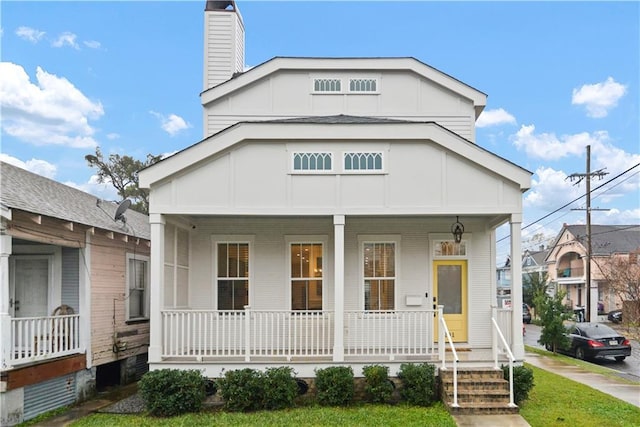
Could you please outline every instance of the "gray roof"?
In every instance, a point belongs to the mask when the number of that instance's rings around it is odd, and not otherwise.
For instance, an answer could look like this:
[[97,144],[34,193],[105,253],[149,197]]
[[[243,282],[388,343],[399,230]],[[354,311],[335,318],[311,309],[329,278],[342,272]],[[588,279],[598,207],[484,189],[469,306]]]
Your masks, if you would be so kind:
[[146,239],[150,239],[150,231],[148,216],[130,209],[125,214],[127,227],[120,221],[114,221],[115,212],[118,205],[114,202],[100,200],[95,196],[4,162],[0,162],[0,203],[5,207],[103,229]]
[[[640,249],[640,225],[595,225],[591,224],[591,239],[592,255],[609,255],[615,253],[628,253]],[[586,246],[586,238],[587,234],[586,225],[569,225],[565,227],[580,243]]]
[[316,124],[365,124],[388,123],[417,123],[414,121],[400,120],[381,117],[357,116],[346,115],[340,114],[341,115],[321,116],[310,116],[281,119],[276,119],[261,121],[261,123],[293,123]]

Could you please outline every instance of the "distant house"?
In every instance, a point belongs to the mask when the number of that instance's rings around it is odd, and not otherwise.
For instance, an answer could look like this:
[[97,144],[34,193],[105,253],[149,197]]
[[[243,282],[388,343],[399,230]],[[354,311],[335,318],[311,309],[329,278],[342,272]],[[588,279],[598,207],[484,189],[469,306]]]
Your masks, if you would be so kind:
[[[492,350],[498,349],[493,320],[497,322],[518,362],[524,358],[521,303],[512,309],[497,309],[495,270],[496,227],[509,222],[513,254],[519,258],[523,192],[529,188],[531,173],[475,144],[475,121],[487,103],[485,94],[413,58],[274,58],[244,72],[244,26],[237,8],[223,9],[229,2],[208,2],[205,14],[205,91],[200,95],[204,111],[205,139],[140,172],[141,187],[150,189],[151,259],[151,318],[150,369],[171,368],[200,369],[211,378],[231,369],[292,364],[301,377],[313,377],[315,368],[348,363],[359,376],[363,365],[383,360],[394,373],[404,360],[444,362],[446,343],[443,333],[445,324],[456,347],[481,366],[493,366]],[[513,301],[521,301],[520,265],[514,270]]]
[[[599,266],[606,262],[613,257],[624,257],[628,258],[630,254],[637,253],[640,247],[640,225],[591,225],[591,287],[587,286],[586,272],[587,258],[587,225],[569,225],[565,224],[558,234],[545,260],[548,265],[549,279],[558,289],[565,290],[567,294],[565,302],[572,309],[586,309],[588,299],[587,294],[590,287],[590,313],[598,313],[598,302],[602,303],[604,313],[622,307],[622,301],[613,293],[607,291],[606,280]],[[591,320],[597,320],[592,315]]]
[[[549,250],[542,246],[536,252],[528,249],[524,251],[521,257],[521,270],[523,278],[522,282],[525,287],[529,277],[536,276],[540,279],[544,279],[548,269],[545,260]],[[511,302],[511,288],[512,284],[511,277],[511,258],[507,256],[507,259],[503,265],[497,267],[496,274],[497,278],[498,300],[498,305],[502,307],[510,306]]]
[[30,419],[43,412],[84,399],[101,387],[135,380],[146,368],[149,333],[149,228],[147,216],[130,210],[124,213],[124,219],[115,220],[117,204],[98,200],[94,196],[0,161],[0,178],[1,182],[0,275],[0,425],[13,425]]

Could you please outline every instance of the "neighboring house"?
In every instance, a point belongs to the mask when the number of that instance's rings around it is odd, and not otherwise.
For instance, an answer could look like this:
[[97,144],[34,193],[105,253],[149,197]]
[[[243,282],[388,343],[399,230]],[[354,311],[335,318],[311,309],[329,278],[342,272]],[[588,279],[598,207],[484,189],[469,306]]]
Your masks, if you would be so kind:
[[[587,225],[569,225],[565,224],[559,233],[547,256],[545,261],[548,265],[549,279],[554,286],[567,292],[565,303],[572,309],[586,308],[588,299],[587,294],[589,288],[586,284],[587,240]],[[590,313],[598,313],[598,302],[602,303],[604,313],[622,307],[622,302],[613,292],[607,292],[606,281],[599,266],[604,264],[613,257],[621,256],[628,257],[632,253],[637,252],[640,247],[640,225],[591,225],[591,278]],[[596,318],[592,316],[591,320],[595,322]]]
[[[402,361],[437,361],[445,358],[444,318],[457,348],[468,350],[464,355],[494,366],[490,350],[494,349],[492,317],[496,318],[518,362],[524,358],[521,304],[515,304],[513,311],[495,308],[496,294],[495,266],[496,227],[509,222],[513,254],[520,255],[522,193],[529,188],[531,173],[475,144],[475,121],[487,103],[485,94],[413,58],[274,58],[243,73],[244,27],[234,2],[208,2],[205,14],[205,89],[202,95],[205,139],[140,172],[141,187],[150,189],[151,259],[151,320],[150,369],[171,368],[200,369],[211,378],[231,369],[292,364],[300,377],[314,377],[314,368],[348,363],[359,376],[363,365],[385,360],[395,373]],[[521,282],[514,282],[513,300],[521,302]],[[456,243],[452,230],[464,231]],[[230,3],[234,9],[219,9]]]
[[[527,276],[537,275],[542,280],[547,272],[547,267],[545,260],[549,250],[542,245],[539,250],[533,251],[528,249],[524,251],[521,257],[521,264],[522,280],[523,286],[526,286]],[[497,298],[498,306],[503,307],[511,306],[511,258],[508,257],[504,264],[496,268],[497,285],[498,293]]]
[[0,161],[0,204],[1,208],[0,249],[0,386],[0,425],[13,425],[30,419],[41,413],[85,399],[101,387],[135,380],[146,368],[146,356],[149,340],[148,304],[149,252],[149,228],[147,216],[130,210],[124,213],[124,219],[115,220],[117,204],[98,200],[94,196]]

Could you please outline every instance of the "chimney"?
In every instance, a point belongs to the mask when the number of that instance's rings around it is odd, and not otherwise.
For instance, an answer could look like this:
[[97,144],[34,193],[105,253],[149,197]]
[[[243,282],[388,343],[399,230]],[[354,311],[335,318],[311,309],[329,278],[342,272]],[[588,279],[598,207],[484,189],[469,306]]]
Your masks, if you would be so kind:
[[233,74],[244,71],[244,51],[245,35],[242,17],[234,1],[207,1],[205,9],[204,50],[204,91],[232,78]]

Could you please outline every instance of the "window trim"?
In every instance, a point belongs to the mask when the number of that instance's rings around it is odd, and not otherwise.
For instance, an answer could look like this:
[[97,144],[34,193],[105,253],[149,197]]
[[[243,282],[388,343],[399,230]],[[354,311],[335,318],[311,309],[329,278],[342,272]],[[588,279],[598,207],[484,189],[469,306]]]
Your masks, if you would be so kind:
[[[388,234],[382,234],[378,235],[358,235],[358,253],[359,275],[359,305],[364,313],[372,314],[377,313],[389,315],[398,310],[400,301],[398,296],[399,282],[401,275],[400,269],[401,241],[401,235],[397,234],[390,235]],[[391,243],[395,244],[394,269],[395,269],[394,284],[394,294],[393,309],[381,310],[367,310],[365,307],[365,286],[364,263],[364,244],[371,243],[377,244],[382,243]]]
[[[385,151],[383,150],[368,151],[362,150],[350,150],[346,151],[341,151],[341,164],[342,174],[385,174],[386,170]],[[379,154],[381,158],[381,169],[346,169],[345,164],[346,156],[350,154],[373,154],[371,155]]]
[[[125,279],[125,322],[135,322],[149,320],[150,316],[150,257],[145,255],[127,252],[126,254]],[[130,261],[133,260],[145,262],[145,273],[146,282],[143,290],[144,306],[144,311],[143,316],[137,317],[131,317],[131,306],[130,293],[132,289],[130,287],[131,274],[130,269]]]
[[[340,95],[345,93],[343,87],[344,85],[343,78],[337,77],[311,77],[311,94],[328,95]],[[319,91],[315,89],[315,84],[317,80],[334,80],[340,82],[340,90],[334,91]]]
[[[213,307],[217,310],[221,310],[218,306],[218,244],[224,243],[241,244],[248,244],[249,255],[248,278],[248,295],[247,302],[248,306],[252,305],[253,298],[252,285],[254,281],[253,265],[254,261],[253,259],[255,235],[211,235],[212,249],[212,273],[211,271]],[[233,310],[237,312],[241,310]]]
[[[375,95],[380,94],[380,77],[353,76],[347,77],[346,93],[356,95]],[[370,80],[375,82],[376,89],[372,91],[357,91],[351,90],[351,82],[354,80]]]
[[[330,276],[329,266],[327,262],[328,246],[329,239],[327,235],[285,235],[285,277],[287,281],[286,291],[285,295],[289,312],[302,314],[306,311],[321,312],[326,311],[327,301],[328,280]],[[296,243],[301,244],[322,244],[323,269],[322,284],[322,309],[318,310],[293,310],[291,300],[291,283],[293,279],[291,276],[291,245]]]
[[[330,174],[334,174],[335,168],[335,160],[334,151],[322,150],[316,150],[312,151],[291,151],[290,162],[290,174],[301,175],[311,174],[313,175]],[[310,169],[295,169],[295,156],[298,154],[328,154],[331,160],[331,169],[318,169],[314,170]]]

